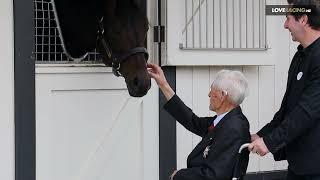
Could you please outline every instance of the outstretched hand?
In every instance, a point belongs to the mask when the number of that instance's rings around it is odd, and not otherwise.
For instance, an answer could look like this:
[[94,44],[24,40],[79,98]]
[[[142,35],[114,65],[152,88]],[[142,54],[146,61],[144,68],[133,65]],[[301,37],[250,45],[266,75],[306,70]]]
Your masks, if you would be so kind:
[[164,73],[161,68],[161,67],[155,64],[149,63],[147,65],[147,69],[149,74],[157,83],[159,87],[165,96],[167,100],[171,99],[174,95],[175,93],[170,86],[167,81],[165,77]]
[[157,83],[159,87],[164,86],[167,84],[167,81],[163,72],[160,66],[156,65],[157,64],[148,63],[147,65],[147,69],[149,74]]

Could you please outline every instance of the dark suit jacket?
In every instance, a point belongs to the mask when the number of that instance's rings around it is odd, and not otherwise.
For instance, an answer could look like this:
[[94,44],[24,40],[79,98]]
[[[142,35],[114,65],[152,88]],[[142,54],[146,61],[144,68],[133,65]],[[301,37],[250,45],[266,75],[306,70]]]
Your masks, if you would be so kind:
[[[264,141],[269,150],[273,153],[275,160],[280,160],[287,159],[289,164],[289,168],[297,174],[320,174],[320,167],[318,163],[320,160],[320,38],[304,49],[300,45],[291,63],[288,74],[288,79],[286,91],[279,110],[275,115],[272,121],[261,129],[258,133],[258,135],[264,138]],[[303,73],[302,77],[298,80],[297,75],[301,72]]]
[[[236,157],[240,146],[245,143],[250,142],[249,124],[246,118],[243,114],[240,107],[235,108],[228,113],[224,117],[211,132],[208,133],[207,127],[211,125],[215,117],[203,117],[201,118],[195,115],[180,99],[176,94],[165,104],[164,108],[181,124],[190,131],[202,137],[201,142],[196,146],[188,157],[187,162],[187,168],[179,170],[173,179],[175,180],[230,180],[232,176],[234,166],[236,162]],[[242,171],[245,172],[248,164],[248,153],[247,153],[242,164]],[[211,147],[207,158],[203,158],[203,151],[209,144]]]

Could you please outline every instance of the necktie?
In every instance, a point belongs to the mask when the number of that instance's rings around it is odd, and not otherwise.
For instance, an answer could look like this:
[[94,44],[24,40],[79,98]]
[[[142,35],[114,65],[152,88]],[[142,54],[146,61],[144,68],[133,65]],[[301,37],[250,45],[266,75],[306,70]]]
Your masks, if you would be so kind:
[[211,132],[214,128],[214,124],[212,123],[208,128],[208,132]]
[[214,119],[211,125],[209,126],[208,127],[208,132],[212,131],[214,128],[214,120],[218,117],[216,115],[212,118]]

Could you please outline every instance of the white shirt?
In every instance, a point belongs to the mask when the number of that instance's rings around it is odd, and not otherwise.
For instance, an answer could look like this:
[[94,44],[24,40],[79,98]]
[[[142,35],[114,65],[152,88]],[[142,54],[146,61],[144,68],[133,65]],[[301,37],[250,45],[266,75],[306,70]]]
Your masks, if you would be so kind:
[[221,120],[222,118],[223,120],[223,117],[229,112],[224,112],[226,113],[220,114],[219,117],[218,115],[214,121],[213,122],[215,127]]

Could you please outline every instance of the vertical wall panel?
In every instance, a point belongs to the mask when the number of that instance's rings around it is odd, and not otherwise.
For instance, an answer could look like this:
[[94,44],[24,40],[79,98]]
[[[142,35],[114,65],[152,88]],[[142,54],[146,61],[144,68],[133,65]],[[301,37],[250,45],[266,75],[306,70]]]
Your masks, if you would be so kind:
[[234,13],[232,14],[234,19],[233,22],[233,31],[232,33],[234,34],[233,43],[233,48],[240,48],[240,43],[241,43],[240,39],[241,33],[241,18],[240,14],[241,12],[240,7],[241,1],[239,1],[233,0],[233,7]]
[[[243,111],[244,115],[245,114],[249,121],[250,125],[250,132],[253,133],[257,132],[259,129],[259,120],[258,122],[259,116],[259,111],[258,107],[259,101],[258,102],[259,96],[259,76],[256,76],[259,74],[259,70],[257,66],[251,66],[249,67],[245,67],[243,68],[243,72],[247,79],[248,79],[249,89],[249,93],[248,97],[246,97],[242,105]],[[258,156],[254,154],[250,154],[250,159],[247,172],[255,172],[259,171],[259,158]]]
[[[260,129],[273,118],[274,110],[274,92],[275,88],[274,79],[274,67],[270,66],[260,66],[259,69],[259,105],[258,103],[259,111],[259,129]],[[272,171],[274,168],[274,162],[273,157],[271,153],[268,153],[266,156],[260,159],[260,171],[267,171],[271,169]]]
[[246,29],[247,29],[246,34],[247,38],[246,39],[246,47],[249,48],[254,48],[253,41],[254,43],[254,25],[253,27],[254,22],[253,9],[252,5],[254,1],[255,0],[246,0],[245,7],[247,11],[246,12],[246,18],[247,16],[246,22],[247,20]]
[[[214,36],[213,43],[213,48],[220,48],[221,46],[221,40],[222,42],[221,35],[222,31],[221,31],[222,26],[220,25],[222,22],[221,16],[219,16],[220,13],[221,15],[221,0],[213,0],[214,3],[213,6],[214,15],[213,20],[213,25],[214,33],[213,31]],[[217,13],[218,15],[216,15]]]
[[206,43],[207,47],[206,48],[210,47],[214,47],[214,38],[216,38],[212,35],[214,35],[214,19],[215,17],[213,15],[215,10],[213,8],[215,7],[214,0],[206,0],[207,2],[207,20],[206,24],[207,28],[207,33],[206,31],[207,39]]
[[189,26],[185,27],[186,29],[186,40],[185,38],[186,46],[189,47],[193,47],[194,45],[194,35],[193,37],[194,29],[194,25],[195,27],[192,15],[194,14],[192,14],[192,10],[193,4],[192,6],[192,1],[186,1],[185,8],[186,14],[186,18],[185,20],[186,24],[189,23]]
[[207,21],[208,18],[207,13],[207,1],[209,0],[201,0],[199,7],[200,7],[200,11],[199,14],[201,18],[199,18],[200,35],[199,40],[200,38],[200,47],[205,48],[207,45],[207,26],[211,24],[208,24]]
[[[208,94],[210,86],[209,77],[209,68],[207,67],[200,67],[198,68],[193,68],[193,90],[192,94],[193,100],[193,110],[199,117],[208,116],[209,114],[209,101]],[[202,138],[196,135],[193,135],[193,147],[195,147],[200,141],[201,139]]]
[[0,98],[1,99],[0,108],[1,119],[0,124],[0,140],[1,144],[0,155],[0,166],[1,170],[0,175],[0,179],[7,180],[14,180],[15,176],[15,166],[14,161],[15,159],[14,154],[15,150],[14,145],[14,84],[14,53],[13,30],[13,4],[11,0],[2,0],[0,3],[0,12],[1,32],[0,37],[1,41],[0,46],[0,60],[1,64],[0,69],[0,81],[2,84]]
[[[192,67],[187,67],[189,68],[177,68],[177,73],[176,77],[178,81],[176,81],[176,87],[180,87],[178,88],[177,88],[176,92],[179,96],[184,102],[185,104],[191,108],[193,108],[192,95],[192,91],[193,87],[192,82],[193,77],[192,79],[193,74]],[[177,169],[182,169],[180,168],[186,167],[186,162],[188,154],[192,151],[192,134],[188,131],[182,126],[178,123],[177,124]]]
[[222,10],[225,9],[226,9],[227,5],[227,1],[225,0],[219,0],[220,6],[219,5],[220,9],[220,15],[219,13],[220,19],[220,46],[221,48],[225,48],[229,47],[227,45],[227,30],[228,26],[226,22],[227,22],[227,12]]
[[192,0],[193,4],[192,8],[194,16],[192,19],[193,23],[192,27],[193,29],[193,44],[195,47],[199,47],[200,45],[200,34],[201,30],[200,32],[201,26],[199,25],[200,23],[200,15],[199,11],[201,11],[201,9],[199,9],[200,0]]

